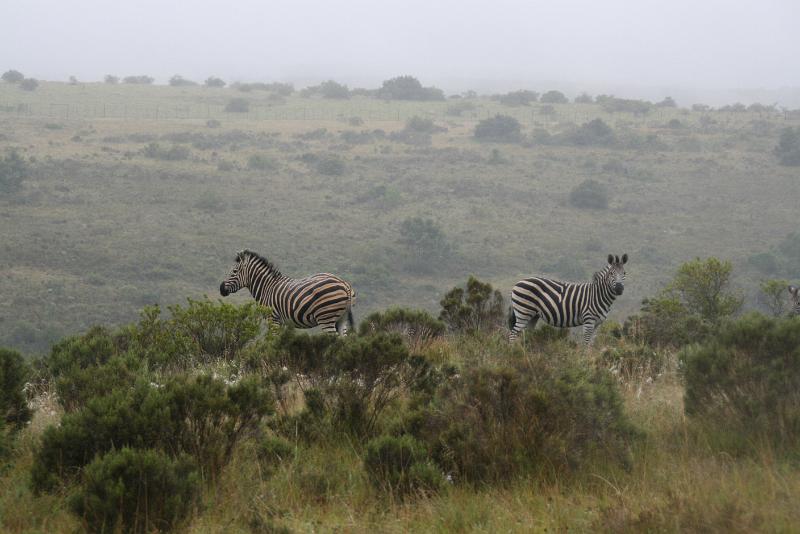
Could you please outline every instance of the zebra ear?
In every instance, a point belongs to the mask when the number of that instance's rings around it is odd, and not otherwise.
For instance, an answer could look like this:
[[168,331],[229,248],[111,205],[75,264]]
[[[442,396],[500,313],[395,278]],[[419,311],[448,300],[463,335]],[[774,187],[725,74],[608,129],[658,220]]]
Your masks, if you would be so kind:
[[622,263],[623,265],[627,263],[628,259],[628,256],[626,252],[622,257]]
[[241,261],[243,258],[246,252],[246,250],[242,250],[237,253],[235,260],[237,263]]
[[790,285],[788,288],[789,292],[794,295],[798,295],[799,288],[795,286]]
[[609,264],[613,264],[614,262],[614,256],[610,254],[608,256],[608,262]]

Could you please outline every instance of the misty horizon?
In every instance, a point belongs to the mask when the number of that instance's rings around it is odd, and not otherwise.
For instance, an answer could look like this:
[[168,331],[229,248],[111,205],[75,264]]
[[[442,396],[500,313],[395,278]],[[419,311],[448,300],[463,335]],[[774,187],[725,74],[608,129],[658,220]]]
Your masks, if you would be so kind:
[[100,0],[86,0],[68,4],[45,0],[36,0],[8,8],[0,24],[0,69],[17,69],[34,78],[61,82],[74,75],[81,81],[101,81],[104,75],[151,75],[163,84],[175,73],[198,82],[213,74],[229,82],[270,81],[290,82],[300,87],[331,79],[356,87],[374,88],[388,78],[408,73],[451,94],[471,90],[484,94],[526,88],[541,90],[558,89],[574,97],[583,91],[657,100],[670,95],[683,106],[702,101],[714,105],[738,101],[800,106],[800,72],[790,68],[800,47],[800,34],[791,28],[800,8],[790,1],[750,2],[734,6],[715,0],[702,4],[681,0],[669,3],[610,1],[601,4],[576,0],[557,4],[504,1],[491,4],[445,2],[432,6],[420,1],[372,3],[353,1],[338,5],[310,1],[268,5],[248,0],[229,5],[211,1],[197,2],[189,8],[150,1],[116,5],[112,12]]

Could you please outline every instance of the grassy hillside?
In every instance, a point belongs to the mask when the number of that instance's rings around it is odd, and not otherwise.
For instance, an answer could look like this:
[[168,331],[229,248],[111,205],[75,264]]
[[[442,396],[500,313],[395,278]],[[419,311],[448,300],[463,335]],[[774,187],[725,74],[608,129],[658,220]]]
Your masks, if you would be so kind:
[[[352,281],[360,295],[356,315],[392,305],[410,305],[434,310],[442,292],[472,273],[506,291],[521,277],[542,273],[569,278],[586,278],[603,266],[607,253],[629,253],[628,290],[612,312],[618,319],[632,312],[689,258],[712,255],[733,260],[742,290],[751,297],[762,278],[800,276],[798,266],[756,269],[748,258],[761,253],[773,255],[790,232],[797,231],[798,167],[781,167],[773,153],[781,128],[799,123],[778,112],[699,112],[673,108],[653,108],[647,114],[610,113],[597,104],[536,104],[512,107],[488,98],[454,99],[438,102],[397,102],[356,95],[347,101],[221,88],[42,83],[34,93],[0,83],[0,154],[13,148],[29,162],[30,172],[20,191],[0,197],[0,344],[29,352],[45,351],[50,341],[97,323],[117,325],[130,320],[143,304],[180,302],[185,296],[215,295],[236,251],[246,247],[264,254],[292,276],[332,270]],[[412,217],[433,218],[452,247],[452,254],[425,266],[409,261],[409,251],[401,242],[401,223]],[[522,124],[522,139],[513,143],[477,142],[472,135],[478,121],[499,113],[515,116]],[[598,117],[613,129],[614,143],[577,146],[558,137]],[[608,209],[580,209],[569,203],[570,191],[589,178],[608,187]],[[438,128],[430,134],[406,128],[412,117],[430,118]],[[250,111],[241,113],[223,111],[232,98],[247,98]]]

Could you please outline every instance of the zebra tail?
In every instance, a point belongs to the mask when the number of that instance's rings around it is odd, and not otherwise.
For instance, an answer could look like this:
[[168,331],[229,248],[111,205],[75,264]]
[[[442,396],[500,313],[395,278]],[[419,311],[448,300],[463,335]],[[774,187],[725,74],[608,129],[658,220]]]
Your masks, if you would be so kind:
[[347,320],[351,331],[355,332],[355,324],[353,315],[352,311],[352,307],[348,307],[347,312]]
[[509,330],[513,329],[516,323],[516,319],[513,307],[512,305],[509,309],[508,326]]

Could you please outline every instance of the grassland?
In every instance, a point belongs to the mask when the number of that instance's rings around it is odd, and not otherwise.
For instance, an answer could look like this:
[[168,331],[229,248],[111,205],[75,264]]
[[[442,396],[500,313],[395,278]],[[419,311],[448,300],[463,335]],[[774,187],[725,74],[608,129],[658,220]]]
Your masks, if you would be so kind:
[[[236,251],[248,247],[271,258],[288,274],[334,271],[352,280],[359,293],[358,315],[394,304],[435,309],[443,292],[473,274],[506,291],[519,277],[540,273],[576,278],[587,277],[603,265],[606,254],[629,252],[628,290],[612,312],[618,319],[638,309],[641,299],[655,292],[684,260],[711,254],[734,261],[738,283],[752,305],[758,281],[767,276],[746,265],[750,255],[773,250],[797,225],[796,199],[800,197],[800,170],[780,166],[772,153],[781,128],[796,123],[780,113],[691,112],[686,109],[656,108],[649,114],[607,113],[596,104],[508,107],[488,98],[456,99],[440,102],[389,102],[367,97],[333,100],[219,88],[44,83],[31,94],[9,84],[0,84],[0,151],[15,149],[31,161],[31,175],[20,192],[0,198],[0,344],[29,352],[43,352],[52,340],[95,324],[119,324],[133,319],[144,304],[168,304],[215,292]],[[456,253],[425,273],[405,267],[406,250],[398,243],[401,221],[416,216],[435,218]],[[537,142],[537,133],[556,134],[599,117],[630,142],[615,147],[550,145]],[[524,141],[510,144],[478,143],[471,134],[478,120],[498,113],[513,115],[523,124]],[[607,210],[581,210],[568,204],[569,191],[588,177],[608,186],[611,204]],[[410,144],[392,136],[413,116],[430,118],[447,131],[432,134],[430,143]],[[340,175],[322,174],[313,162],[332,156],[344,163]],[[225,113],[224,106],[235,96],[249,99],[249,113]],[[146,157],[150,142],[164,151],[179,147],[175,160]],[[253,155],[262,163],[248,166]]]

